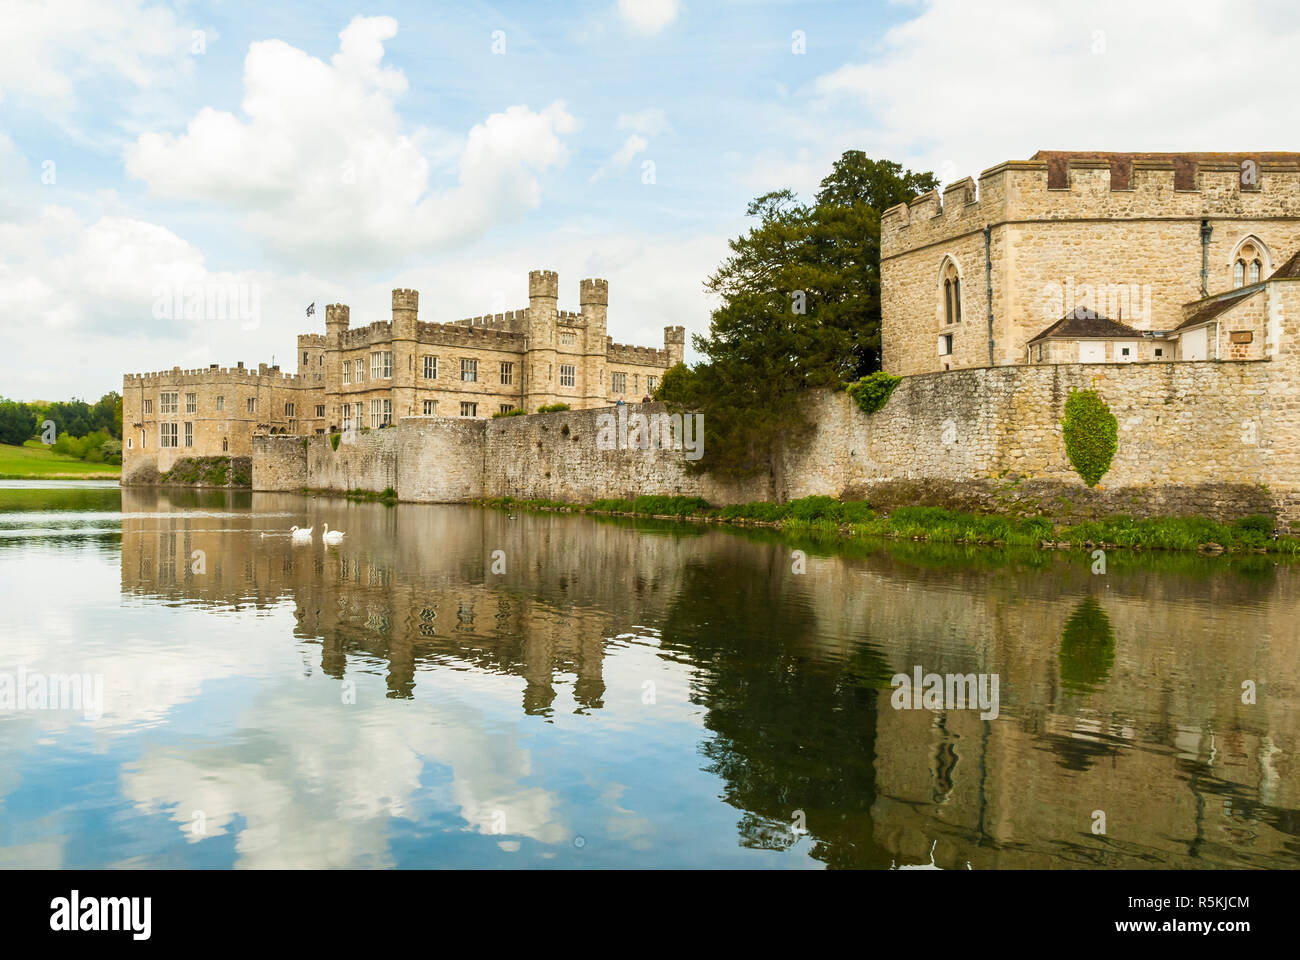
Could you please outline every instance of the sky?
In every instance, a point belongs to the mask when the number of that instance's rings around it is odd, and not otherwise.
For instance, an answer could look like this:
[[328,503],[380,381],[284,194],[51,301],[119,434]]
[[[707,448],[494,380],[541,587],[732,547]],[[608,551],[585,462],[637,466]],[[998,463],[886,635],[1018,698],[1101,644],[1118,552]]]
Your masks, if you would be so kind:
[[659,347],[667,324],[706,331],[712,304],[703,286],[746,225],[745,204],[762,193],[788,187],[807,199],[846,148],[933,172],[946,184],[1040,149],[1268,151],[1297,149],[1294,51],[1300,48],[1300,26],[1286,3],[1231,0],[802,2],[767,0],[575,0],[569,3],[153,2],[149,0],[0,0],[0,395],[18,399],[96,398],[135,372],[276,361],[292,371],[297,333],[324,332],[324,304],[348,303],[353,326],[389,319],[391,288],[418,289],[421,320],[442,322],[526,306],[529,269],[558,271],[561,309],[578,310],[578,282],[592,275],[610,280],[609,333],[619,342]]

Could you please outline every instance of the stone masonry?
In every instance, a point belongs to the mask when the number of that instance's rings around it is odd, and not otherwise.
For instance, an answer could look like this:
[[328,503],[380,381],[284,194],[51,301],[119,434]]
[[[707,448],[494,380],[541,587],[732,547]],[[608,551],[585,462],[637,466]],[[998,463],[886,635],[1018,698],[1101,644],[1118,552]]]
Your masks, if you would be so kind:
[[285,434],[312,436],[393,425],[407,417],[486,419],[496,413],[563,403],[576,410],[599,407],[652,394],[664,372],[684,359],[685,328],[666,326],[662,349],[618,344],[606,333],[609,290],[605,279],[583,279],[579,285],[579,311],[559,309],[559,282],[555,271],[536,270],[529,273],[529,303],[526,308],[445,323],[419,321],[419,292],[403,288],[392,291],[392,318],[353,329],[348,305],[325,306],[325,333],[298,336],[298,373],[290,376],[261,364],[256,375],[239,367],[129,375],[124,378],[124,482],[146,466],[165,472],[179,456],[248,455],[254,436]]

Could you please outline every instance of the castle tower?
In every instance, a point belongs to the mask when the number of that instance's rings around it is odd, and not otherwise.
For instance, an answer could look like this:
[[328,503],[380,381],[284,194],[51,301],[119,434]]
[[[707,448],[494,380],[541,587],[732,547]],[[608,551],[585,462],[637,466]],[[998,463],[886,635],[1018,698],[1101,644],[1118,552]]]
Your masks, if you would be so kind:
[[325,309],[325,320],[328,349],[335,350],[340,349],[342,336],[349,329],[350,315],[350,309],[348,305],[340,304],[328,304]]
[[418,343],[417,327],[418,317],[418,291],[411,289],[393,289],[392,296],[391,345],[392,349],[392,420],[395,425],[401,418],[415,414],[415,392]]
[[665,326],[664,331],[664,348],[668,356],[668,369],[684,361],[685,330],[684,326]]
[[585,324],[582,369],[583,402],[586,407],[607,406],[607,336],[608,282],[604,279],[585,279],[580,282],[580,308]]
[[344,304],[328,304],[325,308],[325,396],[327,424],[338,426],[341,430],[341,418],[338,407],[341,402],[341,353],[345,336],[349,328],[350,318],[350,307]]
[[527,338],[527,349],[524,367],[524,409],[528,412],[535,412],[538,406],[555,402],[554,385],[556,381],[556,329],[558,318],[558,276],[553,270],[534,270],[529,272],[529,304],[526,328]]

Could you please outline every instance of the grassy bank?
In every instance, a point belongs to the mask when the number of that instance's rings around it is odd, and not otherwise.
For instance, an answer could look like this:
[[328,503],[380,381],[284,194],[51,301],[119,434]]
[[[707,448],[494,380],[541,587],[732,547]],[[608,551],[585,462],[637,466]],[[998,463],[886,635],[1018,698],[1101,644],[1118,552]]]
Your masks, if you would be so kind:
[[102,463],[90,463],[74,457],[54,453],[50,446],[35,440],[29,440],[22,447],[0,443],[0,479],[119,479],[121,471],[120,466]]
[[766,526],[807,535],[841,538],[886,538],[952,544],[1091,549],[1096,547],[1211,552],[1269,552],[1300,554],[1300,539],[1288,536],[1274,538],[1274,518],[1252,515],[1229,525],[1195,517],[1137,519],[1123,515],[1063,525],[1046,519],[969,513],[936,507],[903,507],[886,514],[878,513],[865,501],[838,501],[830,497],[810,497],[779,504],[760,502],[718,508],[692,497],[643,496],[632,500],[598,500],[586,505],[547,500],[518,500],[506,497],[478,501],[484,506],[506,509],[574,512]]
[[398,498],[394,488],[389,487],[379,492],[354,488],[341,493],[333,490],[312,488],[301,488],[300,493],[307,496],[339,497],[356,502],[379,502],[391,505],[398,503]]

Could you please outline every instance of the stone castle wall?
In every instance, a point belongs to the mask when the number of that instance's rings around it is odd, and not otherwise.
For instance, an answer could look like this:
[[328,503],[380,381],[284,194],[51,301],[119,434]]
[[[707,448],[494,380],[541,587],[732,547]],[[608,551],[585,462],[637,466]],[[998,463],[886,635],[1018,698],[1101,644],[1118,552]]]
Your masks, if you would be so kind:
[[[1239,162],[1201,162],[1181,170],[1173,160],[1133,162],[1113,168],[1107,162],[1081,159],[1055,169],[1047,159],[1004,163],[980,175],[978,194],[970,178],[946,188],[941,198],[937,190],[885,211],[880,222],[884,368],[900,376],[989,364],[989,289],[992,285],[994,365],[1025,363],[1027,342],[1067,312],[1056,293],[1067,286],[1140,291],[1141,310],[1133,303],[1117,309],[1109,297],[1091,308],[1139,329],[1171,330],[1183,321],[1182,305],[1201,298],[1202,220],[1210,224],[1207,288],[1210,294],[1233,289],[1233,256],[1244,240],[1254,238],[1266,250],[1265,277],[1300,248],[1300,170],[1294,162],[1260,160],[1257,184],[1244,186]],[[962,322],[953,329],[944,327],[941,270],[950,258],[961,275]],[[939,334],[953,334],[952,356],[939,356]],[[990,229],[987,255],[984,228]]]
[[[403,501],[450,502],[497,496],[583,501],[651,494],[699,496],[716,505],[820,495],[867,499],[886,505],[932,501],[1075,516],[1095,511],[1138,515],[1193,514],[1225,519],[1275,509],[1286,521],[1300,519],[1300,363],[1288,356],[1271,360],[1233,362],[1041,365],[974,369],[904,378],[882,411],[868,417],[843,392],[814,394],[808,401],[809,435],[791,438],[776,472],[739,486],[688,471],[682,450],[598,449],[598,415],[618,411],[608,408],[476,422],[437,418],[403,420],[393,430],[373,431],[332,451],[327,439],[266,438],[254,441],[254,490],[394,488]],[[1068,462],[1059,425],[1070,390],[1082,388],[1097,390],[1120,422],[1117,454],[1099,489],[1087,490]],[[627,405],[626,413],[663,413],[662,404]]]

